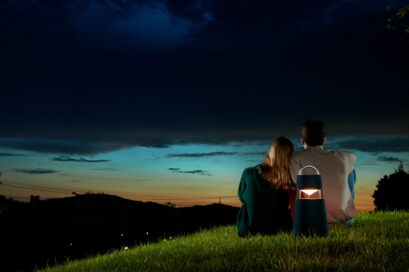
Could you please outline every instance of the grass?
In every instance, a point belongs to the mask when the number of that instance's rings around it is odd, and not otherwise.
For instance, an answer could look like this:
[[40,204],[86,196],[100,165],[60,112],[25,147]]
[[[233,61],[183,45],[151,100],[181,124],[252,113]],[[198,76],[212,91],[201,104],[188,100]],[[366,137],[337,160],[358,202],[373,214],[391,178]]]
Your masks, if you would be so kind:
[[331,227],[330,234],[326,237],[295,237],[290,234],[283,233],[273,236],[262,236],[258,235],[245,239],[237,237],[236,226],[219,227],[189,235],[155,243],[136,247],[126,251],[116,251],[106,255],[102,255],[76,261],[69,261],[62,265],[44,269],[43,272],[72,271],[91,271],[100,272],[107,271],[111,272],[118,271],[241,271],[409,271],[409,212],[378,212],[359,214],[353,226],[349,227],[343,225]]

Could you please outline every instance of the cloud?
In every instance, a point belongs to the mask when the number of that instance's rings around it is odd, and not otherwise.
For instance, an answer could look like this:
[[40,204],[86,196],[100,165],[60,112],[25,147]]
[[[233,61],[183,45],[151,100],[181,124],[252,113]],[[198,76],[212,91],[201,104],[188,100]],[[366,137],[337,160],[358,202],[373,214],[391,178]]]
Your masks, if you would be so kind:
[[388,162],[402,162],[405,161],[401,159],[396,157],[390,156],[379,156],[377,159],[377,161]]
[[[109,134],[106,138],[91,140],[55,140],[36,138],[18,138],[14,139],[10,138],[0,138],[0,147],[51,154],[65,154],[58,157],[53,158],[54,161],[67,162],[101,163],[111,161],[104,159],[92,159],[72,157],[72,155],[94,155],[118,150],[135,146],[139,146],[159,148],[165,148],[174,144],[182,145],[191,143],[221,145],[227,144],[232,145],[239,142],[247,144],[253,143],[248,138],[243,138],[238,133],[234,134],[232,130],[229,134],[225,135],[221,132],[217,135],[213,135],[209,138],[202,138],[197,135],[186,131],[186,135],[169,133],[163,138],[153,137],[149,139],[149,134],[140,138],[127,135],[129,138],[120,137],[120,135],[112,136],[120,138],[122,142],[109,141],[113,139]],[[391,152],[396,152],[398,153],[409,152],[409,137],[405,136],[373,136],[351,137],[348,138],[333,136],[330,143],[326,145],[326,149],[359,151],[372,153]],[[194,153],[171,153],[164,156],[168,158],[202,158],[218,156],[261,156],[265,155],[267,151],[242,152],[233,152],[218,151],[214,152]],[[267,132],[261,133],[260,131],[254,130],[254,142],[265,141],[266,138],[272,139],[278,132],[272,132],[267,135]],[[11,153],[0,153],[0,156],[25,156],[25,154]],[[268,142],[263,142],[262,146],[268,146]]]
[[369,161],[370,162],[366,162],[358,164],[358,165],[363,166],[368,166],[379,165],[375,162]]
[[177,157],[194,158],[210,157],[215,156],[230,156],[234,155],[243,156],[263,156],[267,154],[267,150],[266,152],[262,151],[258,152],[219,152],[199,153],[179,153],[169,154],[165,156],[171,158]]
[[37,168],[35,169],[14,169],[15,172],[23,173],[28,174],[44,174],[57,173],[58,171],[53,170],[49,169],[45,169]]
[[346,149],[359,151],[376,153],[385,152],[395,152],[399,153],[404,152],[409,152],[409,137],[399,136],[389,136],[391,137],[383,136],[374,136],[372,137],[362,137],[350,139],[345,140],[333,143],[334,149]]
[[94,168],[90,170],[103,171],[119,171],[119,169],[115,168],[107,167],[109,168]]
[[11,153],[0,153],[0,157],[4,157],[19,156],[26,156],[26,154]]
[[97,160],[82,158],[75,158],[67,156],[61,156],[59,157],[58,157],[51,159],[55,161],[66,162],[80,162],[93,163],[108,162],[111,160],[105,160],[101,159]]
[[75,183],[82,182],[82,180],[75,179],[77,180],[70,180],[69,182]]
[[39,32],[47,26],[50,33],[54,33],[57,25],[61,25],[73,32],[89,35],[91,40],[104,40],[101,44],[112,43],[115,37],[118,42],[115,46],[127,46],[131,43],[135,46],[142,44],[145,49],[157,46],[161,47],[174,44],[183,45],[196,39],[200,42],[206,40],[207,44],[212,44],[232,46],[240,44],[271,42],[284,34],[288,36],[301,31],[316,31],[333,23],[352,16],[358,16],[353,11],[360,11],[385,5],[380,1],[372,1],[371,5],[367,5],[361,1],[320,1],[316,3],[305,0],[298,0],[254,2],[249,0],[225,1],[192,0],[188,1],[148,0],[61,0],[41,1],[33,0],[19,1],[5,0],[0,6],[8,13],[9,19],[25,17],[30,18],[32,25],[38,27]]
[[208,171],[200,170],[180,170],[180,168],[169,168],[168,167],[169,171],[177,173],[188,174],[195,174],[200,175],[211,176],[211,175]]
[[92,155],[117,150],[125,147],[126,144],[107,142],[91,141],[87,141],[61,140],[39,139],[26,139],[18,138],[14,139],[8,138],[2,138],[0,141],[0,147],[10,148],[22,150],[32,151],[42,153],[60,154],[75,155]]
[[265,155],[267,154],[267,150],[266,152],[250,152],[240,153],[240,155],[247,156],[258,156]]
[[[58,35],[55,28],[63,28],[76,33],[85,43],[97,43],[101,46],[127,47],[148,50],[153,47],[162,47],[183,44],[191,27],[201,25],[208,21],[210,17],[207,11],[202,17],[198,11],[195,19],[191,16],[179,16],[174,14],[171,9],[166,7],[168,1],[162,0],[102,0],[91,0],[87,1],[79,0],[59,0],[57,5],[54,1],[42,1],[30,0],[17,2],[5,0],[6,3],[0,3],[0,8],[8,12],[9,20],[18,21],[18,18],[25,17],[30,18],[31,25],[29,26],[33,32],[47,29],[51,36]],[[194,14],[191,8],[189,13]],[[174,6],[168,3],[169,7]],[[19,26],[23,28],[28,26]]]
[[172,158],[177,157],[196,158],[206,157],[219,156],[237,155],[237,152],[210,152],[208,153],[180,153],[168,154],[166,157]]

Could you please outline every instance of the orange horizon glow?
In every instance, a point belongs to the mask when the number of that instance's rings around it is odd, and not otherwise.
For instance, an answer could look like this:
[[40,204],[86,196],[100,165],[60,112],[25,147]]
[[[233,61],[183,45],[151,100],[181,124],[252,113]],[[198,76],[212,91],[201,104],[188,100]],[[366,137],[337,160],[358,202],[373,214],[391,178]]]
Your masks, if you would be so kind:
[[[128,194],[124,193],[112,194],[114,195],[136,201],[151,202],[155,202],[161,204],[165,204],[166,202],[170,202],[176,204],[176,207],[186,207],[198,205],[208,205],[216,203],[219,203],[219,197],[216,196],[208,198],[202,198],[207,196],[201,195],[192,195],[183,197],[187,200],[180,199],[174,200],[175,196],[171,197],[162,195],[157,195],[151,198],[144,198],[132,197]],[[21,192],[21,194],[13,194],[13,192],[6,190],[2,190],[1,194],[7,195],[12,198],[19,201],[26,202],[30,201],[30,195],[39,195],[41,200],[56,198],[61,198],[74,196],[72,194],[60,195],[62,194],[44,193],[32,193],[28,195],[29,191],[25,192]],[[358,213],[365,212],[374,211],[375,207],[373,203],[373,199],[370,194],[365,194],[361,193],[356,195],[355,204],[356,210]],[[241,206],[240,200],[236,197],[227,198],[223,197],[220,197],[220,203],[226,205],[237,207]],[[106,192],[105,194],[111,194]]]

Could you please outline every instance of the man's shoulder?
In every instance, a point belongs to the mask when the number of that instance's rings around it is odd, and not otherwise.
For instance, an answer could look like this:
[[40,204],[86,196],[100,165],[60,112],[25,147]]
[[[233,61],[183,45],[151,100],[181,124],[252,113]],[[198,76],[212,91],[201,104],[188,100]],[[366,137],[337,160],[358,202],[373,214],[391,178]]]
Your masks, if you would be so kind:
[[349,152],[341,151],[336,151],[330,150],[332,151],[327,151],[333,154],[335,156],[342,159],[348,160],[352,163],[355,163],[356,159],[356,157],[353,153]]
[[325,160],[327,160],[329,156],[337,159],[349,164],[353,165],[356,161],[356,156],[352,153],[351,152],[339,151],[329,150],[323,149],[318,152],[314,151],[316,150],[311,150],[305,149],[304,150],[300,150],[293,153],[292,158],[293,161],[313,160],[321,159],[325,158]]
[[311,158],[315,158],[316,156],[316,152],[313,151],[308,149],[305,149],[301,150],[294,152],[292,156],[292,160],[298,161]]
[[297,159],[302,157],[306,155],[307,154],[309,153],[305,150],[298,150],[300,151],[295,151],[292,156],[293,159]]

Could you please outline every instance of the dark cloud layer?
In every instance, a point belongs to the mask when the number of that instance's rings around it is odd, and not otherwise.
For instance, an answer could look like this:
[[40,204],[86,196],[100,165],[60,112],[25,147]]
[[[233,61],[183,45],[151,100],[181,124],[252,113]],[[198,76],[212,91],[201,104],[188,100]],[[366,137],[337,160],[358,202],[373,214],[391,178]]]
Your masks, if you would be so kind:
[[350,139],[334,143],[334,147],[338,149],[348,149],[360,151],[376,153],[385,152],[409,152],[409,137],[360,137],[358,138]]
[[258,156],[265,155],[269,152],[267,151],[265,152],[252,152],[240,153],[240,155],[247,156]]
[[220,151],[220,152],[199,153],[182,153],[168,154],[166,157],[172,158],[175,157],[196,158],[207,157],[218,156],[235,155],[238,153],[236,152],[224,152]]
[[[71,157],[67,155],[92,155],[99,154],[133,146],[149,146],[159,148],[166,147],[173,143],[182,144],[185,142],[173,141],[169,138],[164,140],[162,144],[157,144],[150,145],[136,141],[129,141],[125,143],[111,143],[96,141],[92,142],[76,141],[63,141],[35,139],[0,139],[0,147],[12,148],[18,150],[23,150],[54,154],[68,154],[53,158],[54,161],[71,162],[83,162],[94,163],[109,162],[109,160],[95,160],[91,159]],[[368,136],[350,137],[345,140],[341,137],[333,136],[329,137],[331,142],[326,145],[326,149],[341,150],[351,150],[375,153],[388,152],[409,152],[409,138],[406,136],[381,136]],[[165,156],[169,158],[198,158],[218,156],[262,156],[266,154],[268,150],[257,152],[228,152],[222,151],[202,153],[170,153]],[[206,141],[206,139],[199,139],[196,143],[202,143],[220,145],[239,140],[239,138],[232,138],[221,141]],[[246,143],[253,144],[257,143],[258,145],[267,146],[274,137],[264,137],[271,139],[262,141],[250,142]],[[22,156],[25,154],[11,153],[0,153],[0,156]],[[296,145],[296,149],[302,150],[301,146]]]
[[110,167],[106,167],[108,168],[94,168],[90,170],[103,171],[119,171],[119,169]]
[[0,32],[2,36],[2,49],[0,53],[0,88],[2,92],[0,112],[0,146],[32,151],[68,155],[86,155],[102,153],[134,145],[164,147],[176,143],[223,143],[231,141],[250,141],[269,140],[274,136],[283,135],[291,137],[299,135],[299,125],[306,119],[322,119],[328,124],[332,135],[409,135],[409,116],[407,82],[407,64],[409,60],[409,51],[399,34],[387,31],[383,0],[364,1],[320,1],[292,0],[285,1],[151,0],[2,0],[0,4]]
[[54,158],[51,160],[62,162],[77,162],[94,163],[108,162],[111,160],[98,159],[98,160],[82,158],[75,158],[67,156],[61,156],[59,157]]
[[200,170],[182,170],[179,168],[168,168],[168,170],[175,173],[188,174],[195,174],[200,175],[211,176],[211,175],[208,171]]
[[402,162],[403,160],[399,158],[391,156],[379,156],[377,159],[377,161],[388,162]]
[[6,157],[21,156],[27,156],[24,154],[14,153],[10,153],[2,152],[1,154],[0,152],[0,157]]
[[88,141],[57,140],[37,139],[12,139],[8,138],[6,139],[0,139],[0,147],[11,148],[21,150],[33,151],[43,153],[59,154],[77,155],[81,155],[86,154],[88,155],[100,153],[107,152],[123,148],[125,144],[111,143],[95,141],[92,142]]
[[49,169],[45,169],[38,168],[34,169],[14,169],[15,173],[16,172],[27,174],[33,174],[37,175],[40,174],[44,174],[57,173],[58,171],[53,170]]
[[265,152],[230,152],[218,151],[218,152],[198,153],[175,153],[166,155],[166,157],[171,158],[200,158],[204,157],[223,156],[232,156],[236,155],[243,156],[256,156],[265,155],[267,151]]

